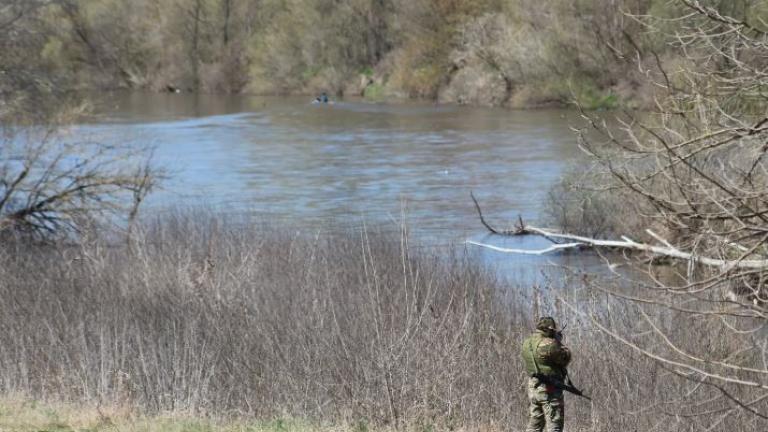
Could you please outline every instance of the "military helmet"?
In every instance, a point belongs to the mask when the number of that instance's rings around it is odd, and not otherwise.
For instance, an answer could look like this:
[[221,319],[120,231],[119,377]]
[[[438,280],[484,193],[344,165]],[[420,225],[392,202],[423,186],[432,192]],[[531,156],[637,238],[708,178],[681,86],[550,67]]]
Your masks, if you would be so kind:
[[536,326],[537,330],[553,330],[551,331],[557,330],[557,326],[554,318],[546,316],[548,317],[542,317],[538,319]]

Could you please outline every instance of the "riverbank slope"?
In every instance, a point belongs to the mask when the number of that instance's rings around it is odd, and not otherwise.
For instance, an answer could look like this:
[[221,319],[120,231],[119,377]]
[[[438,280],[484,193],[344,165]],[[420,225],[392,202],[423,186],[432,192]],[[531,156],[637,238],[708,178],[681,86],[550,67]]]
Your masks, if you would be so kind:
[[[560,106],[576,102],[588,108],[649,106],[657,89],[644,84],[648,69],[663,66],[674,70],[677,60],[667,54],[665,18],[683,15],[685,7],[660,0],[596,0],[550,3],[531,0],[414,1],[362,0],[341,3],[324,0],[271,0],[263,2],[184,0],[167,4],[146,0],[97,0],[89,2],[15,2],[3,12],[18,30],[1,45],[5,52],[1,70],[18,78],[47,76],[55,88],[104,89],[128,88],[178,92],[277,94],[316,94],[323,91],[339,96],[363,96],[374,100],[384,98],[424,98],[449,103],[515,107]],[[733,7],[736,15],[762,16],[758,6]],[[653,31],[639,17],[656,16]]]

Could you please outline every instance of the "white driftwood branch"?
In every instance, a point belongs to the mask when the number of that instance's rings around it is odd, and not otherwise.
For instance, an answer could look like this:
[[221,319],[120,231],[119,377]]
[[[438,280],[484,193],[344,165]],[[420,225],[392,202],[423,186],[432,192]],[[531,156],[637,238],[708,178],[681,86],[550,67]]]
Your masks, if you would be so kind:
[[538,250],[515,249],[505,248],[467,240],[466,243],[490,249],[501,252],[508,253],[532,255],[543,255],[557,251],[576,248],[589,245],[582,243],[566,243],[556,244],[544,249]]
[[647,232],[665,246],[658,246],[637,242],[625,237],[621,240],[604,240],[557,232],[529,226],[519,229],[518,235],[524,234],[537,235],[550,239],[565,241],[543,249],[537,250],[515,249],[505,248],[468,240],[466,243],[506,253],[534,255],[542,255],[563,250],[581,248],[597,248],[620,249],[632,251],[642,251],[661,256],[690,261],[709,266],[722,268],[724,270],[737,269],[759,269],[768,268],[768,259],[741,259],[727,260],[695,255],[689,252],[682,251],[674,247],[670,243],[651,231],[647,229]]
[[485,219],[480,206],[475,196],[470,194],[482,223],[491,233],[505,236],[536,235],[551,241],[553,245],[546,248],[537,250],[504,248],[488,244],[467,240],[466,243],[506,253],[533,255],[544,255],[550,253],[572,249],[598,248],[645,252],[656,255],[720,268],[724,271],[735,269],[768,269],[768,259],[744,259],[756,251],[734,243],[727,243],[744,252],[739,259],[726,260],[697,255],[678,249],[665,239],[649,229],[645,231],[663,246],[657,246],[645,243],[637,242],[625,236],[618,240],[597,239],[554,231],[525,225],[521,217],[513,230],[499,230],[488,223]]

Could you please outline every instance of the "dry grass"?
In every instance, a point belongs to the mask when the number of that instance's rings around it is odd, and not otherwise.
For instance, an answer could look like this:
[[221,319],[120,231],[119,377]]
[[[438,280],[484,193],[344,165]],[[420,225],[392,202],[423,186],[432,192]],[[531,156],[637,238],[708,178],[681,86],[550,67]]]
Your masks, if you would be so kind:
[[[36,245],[6,241],[0,250],[0,386],[5,394],[51,406],[70,406],[49,419],[43,411],[21,402],[6,409],[27,412],[3,417],[3,426],[12,430],[43,430],[56,423],[99,430],[98,421],[129,422],[122,430],[195,430],[167,417],[189,419],[199,431],[232,424],[231,430],[261,430],[242,425],[292,421],[289,430],[319,426],[359,432],[399,429],[416,431],[522,429],[526,413],[519,347],[536,313],[553,314],[570,323],[567,340],[577,354],[571,373],[595,398],[594,405],[569,397],[568,419],[570,430],[695,430],[709,420],[674,417],[686,407],[687,384],[627,350],[611,346],[608,339],[574,317],[555,300],[558,295],[597,308],[621,328],[638,328],[630,308],[585,295],[577,279],[565,290],[542,286],[533,290],[507,285],[469,254],[436,255],[410,243],[409,236],[375,229],[354,229],[340,233],[275,229],[247,220],[201,213],[171,215],[143,225],[130,246],[107,240],[110,236],[93,236],[81,245]],[[747,431],[760,424],[735,414],[728,421],[729,430]],[[130,423],[147,417],[153,426]]]
[[[0,431],[7,432],[142,432],[341,432],[364,432],[369,430],[377,432],[396,432],[393,427],[377,427],[371,430],[365,423],[325,424],[294,418],[277,418],[270,420],[242,419],[216,420],[177,413],[158,414],[150,416],[139,414],[133,409],[61,403],[40,403],[17,397],[7,397],[0,400]],[[482,427],[457,429],[457,432],[500,432],[504,429],[496,425],[486,425]],[[425,432],[428,428],[410,428],[408,432]]]
[[177,413],[162,413],[151,416],[141,415],[133,408],[127,407],[105,406],[64,403],[40,403],[17,397],[7,397],[0,400],[0,431],[28,432],[53,431],[65,432],[70,431],[94,432],[102,431],[139,432],[205,432],[210,431],[233,432],[277,432],[296,431],[317,432],[352,431],[351,428],[338,428],[326,427],[295,419],[278,419],[270,421],[219,421]]
[[0,346],[0,382],[5,390],[27,395],[134,405],[153,412],[172,411],[250,415],[269,417],[286,414],[324,418],[362,418],[373,423],[396,424],[414,416],[489,417],[489,408],[508,402],[493,376],[470,373],[478,362],[492,360],[504,377],[513,377],[507,349],[497,353],[498,344],[492,332],[529,321],[525,316],[509,316],[494,292],[498,285],[492,275],[461,257],[420,257],[403,248],[402,239],[369,232],[330,235],[266,229],[213,218],[180,216],[149,225],[130,248],[94,238],[83,246],[6,244],[1,257],[0,309],[3,319]]

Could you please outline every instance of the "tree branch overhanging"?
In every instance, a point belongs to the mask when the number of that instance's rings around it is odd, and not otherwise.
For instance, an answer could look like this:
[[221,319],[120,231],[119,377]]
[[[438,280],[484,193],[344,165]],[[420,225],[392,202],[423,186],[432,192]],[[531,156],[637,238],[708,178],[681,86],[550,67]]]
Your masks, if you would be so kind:
[[748,256],[756,255],[754,248],[743,253],[740,257],[733,259],[716,258],[698,255],[693,252],[682,250],[674,246],[668,241],[649,229],[645,230],[648,234],[662,244],[661,246],[635,241],[625,236],[620,240],[598,239],[560,232],[553,230],[524,225],[521,218],[516,230],[506,231],[495,229],[485,221],[481,208],[473,194],[473,199],[483,224],[491,233],[499,235],[534,235],[546,238],[556,244],[546,248],[535,250],[526,249],[504,248],[484,243],[467,240],[466,243],[506,253],[533,255],[541,255],[573,249],[607,249],[649,253],[655,256],[670,258],[719,268],[725,271],[733,269],[768,269],[768,258],[761,257],[757,259],[747,259]]

